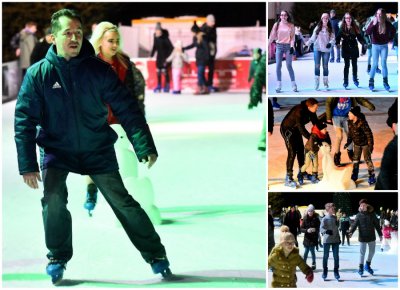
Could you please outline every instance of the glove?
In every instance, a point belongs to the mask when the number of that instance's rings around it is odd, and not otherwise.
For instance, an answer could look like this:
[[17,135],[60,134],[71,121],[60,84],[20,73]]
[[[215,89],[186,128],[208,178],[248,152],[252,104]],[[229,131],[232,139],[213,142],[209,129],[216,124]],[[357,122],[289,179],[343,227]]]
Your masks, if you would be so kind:
[[325,234],[326,233],[328,235],[333,235],[333,231],[331,230],[326,230]]
[[306,276],[305,279],[306,277],[307,282],[312,283],[314,278],[314,275],[312,270],[310,270]]
[[344,149],[347,149],[351,144],[351,142],[347,142],[344,146]]
[[290,52],[289,52],[292,56],[294,53],[294,48],[292,47],[290,47]]
[[327,49],[330,49],[332,46],[331,42],[330,44],[329,42],[326,46]]

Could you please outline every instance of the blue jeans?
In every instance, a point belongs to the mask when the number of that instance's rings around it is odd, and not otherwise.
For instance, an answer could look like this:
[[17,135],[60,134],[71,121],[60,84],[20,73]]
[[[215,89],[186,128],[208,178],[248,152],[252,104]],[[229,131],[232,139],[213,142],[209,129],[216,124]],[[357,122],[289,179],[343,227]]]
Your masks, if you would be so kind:
[[[132,197],[125,188],[118,171],[108,173],[92,175],[90,176],[99,189],[119,220],[132,243],[140,252],[145,261],[149,262],[155,258],[162,257],[166,255],[165,249],[148,216],[136,201]],[[44,196],[41,201],[43,210],[42,212],[45,234],[45,242],[49,252],[46,257],[67,261],[72,258],[73,251],[72,244],[72,220],[71,215],[67,208],[68,198],[68,192],[66,184],[66,180],[69,172],[65,170],[54,168],[43,169],[42,176],[44,191]]]
[[388,44],[381,45],[373,44],[372,45],[372,64],[370,74],[370,78],[374,78],[376,71],[377,66],[378,68],[378,62],[379,56],[381,57],[382,75],[385,78],[389,77],[388,76],[387,62],[388,52]]
[[340,60],[340,47],[335,46],[337,45],[332,45],[331,49],[330,50],[330,59],[332,62],[335,58],[334,50],[336,47],[336,51],[337,55],[336,60]]
[[373,47],[367,49],[367,57],[368,55],[367,60],[367,64],[370,65],[371,65],[372,53],[372,48]]
[[324,243],[323,246],[324,253],[323,254],[323,269],[327,269],[328,268],[328,264],[329,252],[331,245],[334,259],[334,270],[338,270],[339,268],[339,247],[340,243]]
[[295,81],[295,77],[294,72],[292,66],[292,56],[290,53],[290,44],[277,44],[276,49],[276,70],[277,80],[280,81],[282,80],[281,73],[282,63],[283,59],[283,55],[285,52],[286,62],[286,66],[288,70],[291,81]]
[[329,52],[323,52],[315,50],[314,51],[315,72],[315,76],[320,76],[320,71],[321,59],[322,57],[323,69],[323,76],[328,76],[329,74],[328,66],[329,60]]
[[200,86],[204,86],[206,85],[205,74],[205,70],[206,66],[202,65],[197,65],[197,71],[198,85]]
[[305,250],[304,255],[304,261],[307,262],[308,254],[310,251],[311,253],[312,261],[312,265],[313,263],[315,266],[316,262],[315,247],[316,246],[308,246],[310,247],[304,246]]

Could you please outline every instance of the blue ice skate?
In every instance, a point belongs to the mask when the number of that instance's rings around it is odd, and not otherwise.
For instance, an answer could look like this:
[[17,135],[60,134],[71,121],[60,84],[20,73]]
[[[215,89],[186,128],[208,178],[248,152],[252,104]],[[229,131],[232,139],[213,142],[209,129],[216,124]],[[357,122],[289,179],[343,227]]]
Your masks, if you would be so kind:
[[66,269],[66,262],[63,260],[50,259],[50,260],[46,268],[46,270],[47,274],[51,276],[52,280],[52,282],[54,285],[58,285],[61,281],[63,277],[64,270]]
[[88,210],[89,216],[92,216],[92,212],[94,209],[96,205],[97,201],[97,194],[98,190],[96,185],[92,183],[90,183],[89,185],[88,183],[87,191],[86,200],[84,204],[84,208]]
[[357,273],[362,277],[362,276],[364,273],[364,269],[363,264],[359,264],[359,269]]
[[323,269],[322,279],[325,281],[327,280],[327,275],[328,269]]
[[287,174],[285,181],[285,186],[292,187],[292,188],[296,188],[297,187],[297,183],[293,180],[293,178],[288,175]]
[[375,173],[374,175],[373,173],[369,175],[368,182],[370,186],[376,183]]
[[390,87],[388,83],[388,78],[386,77],[387,78],[383,78],[383,85],[386,91],[390,92]]
[[359,81],[357,77],[355,76],[353,76],[353,81],[355,86],[358,87],[359,87]]
[[153,91],[154,93],[158,93],[161,92],[161,85],[157,85],[154,89]]
[[153,273],[156,274],[160,273],[163,277],[164,279],[168,279],[172,277],[173,276],[171,271],[169,267],[170,265],[168,260],[167,257],[162,257],[164,258],[156,258],[150,263],[152,268]]
[[170,90],[170,85],[168,84],[167,83],[163,89],[163,92],[169,92]]
[[366,262],[366,263],[364,267],[364,271],[365,269],[369,274],[373,275],[374,273],[374,272],[370,266],[371,266],[371,262]]
[[374,79],[370,78],[369,81],[369,88],[371,92],[374,92]]
[[334,270],[334,276],[337,281],[341,280],[340,279],[340,276],[338,270]]

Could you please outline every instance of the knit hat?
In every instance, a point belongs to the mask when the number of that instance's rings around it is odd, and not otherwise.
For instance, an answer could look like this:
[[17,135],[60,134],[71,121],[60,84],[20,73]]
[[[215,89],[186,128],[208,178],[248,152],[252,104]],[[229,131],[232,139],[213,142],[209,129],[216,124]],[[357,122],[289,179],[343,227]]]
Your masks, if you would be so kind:
[[351,113],[357,117],[360,117],[361,115],[361,108],[358,106],[354,106],[356,107],[352,107],[350,110]]
[[310,204],[307,209],[307,212],[310,212],[315,210],[315,208],[313,204]]
[[324,123],[317,123],[316,125],[317,127],[320,131],[324,129],[325,128],[327,128],[327,125]]
[[207,14],[206,21],[209,22],[214,22],[215,24],[215,16],[213,14],[209,14],[208,16]]
[[191,26],[191,31],[195,33],[201,32],[200,31],[200,29],[195,20],[194,23],[192,27]]
[[182,42],[179,40],[177,40],[174,45],[174,47],[182,48]]
[[386,218],[384,221],[384,225],[386,226],[390,225],[390,223]]
[[362,199],[359,201],[359,205],[363,204],[361,203],[366,203],[367,204],[368,203],[367,199]]

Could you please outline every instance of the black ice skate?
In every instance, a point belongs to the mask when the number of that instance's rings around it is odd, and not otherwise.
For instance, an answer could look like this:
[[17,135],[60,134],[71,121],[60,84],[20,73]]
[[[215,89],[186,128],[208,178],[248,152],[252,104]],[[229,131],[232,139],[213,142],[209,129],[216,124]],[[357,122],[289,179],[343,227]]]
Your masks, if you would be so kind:
[[58,285],[62,280],[64,271],[66,268],[66,262],[63,260],[50,259],[50,260],[46,268],[46,270],[47,274],[51,276],[53,285]]
[[334,270],[334,276],[337,281],[340,281],[340,276],[338,270]]
[[160,258],[156,258],[150,262],[154,275],[160,273],[163,277],[165,279],[170,279],[174,276],[173,275],[169,267],[170,265],[168,260],[167,257],[164,257]]
[[363,264],[359,264],[359,268],[358,273],[362,278],[362,276],[364,273],[364,269]]

